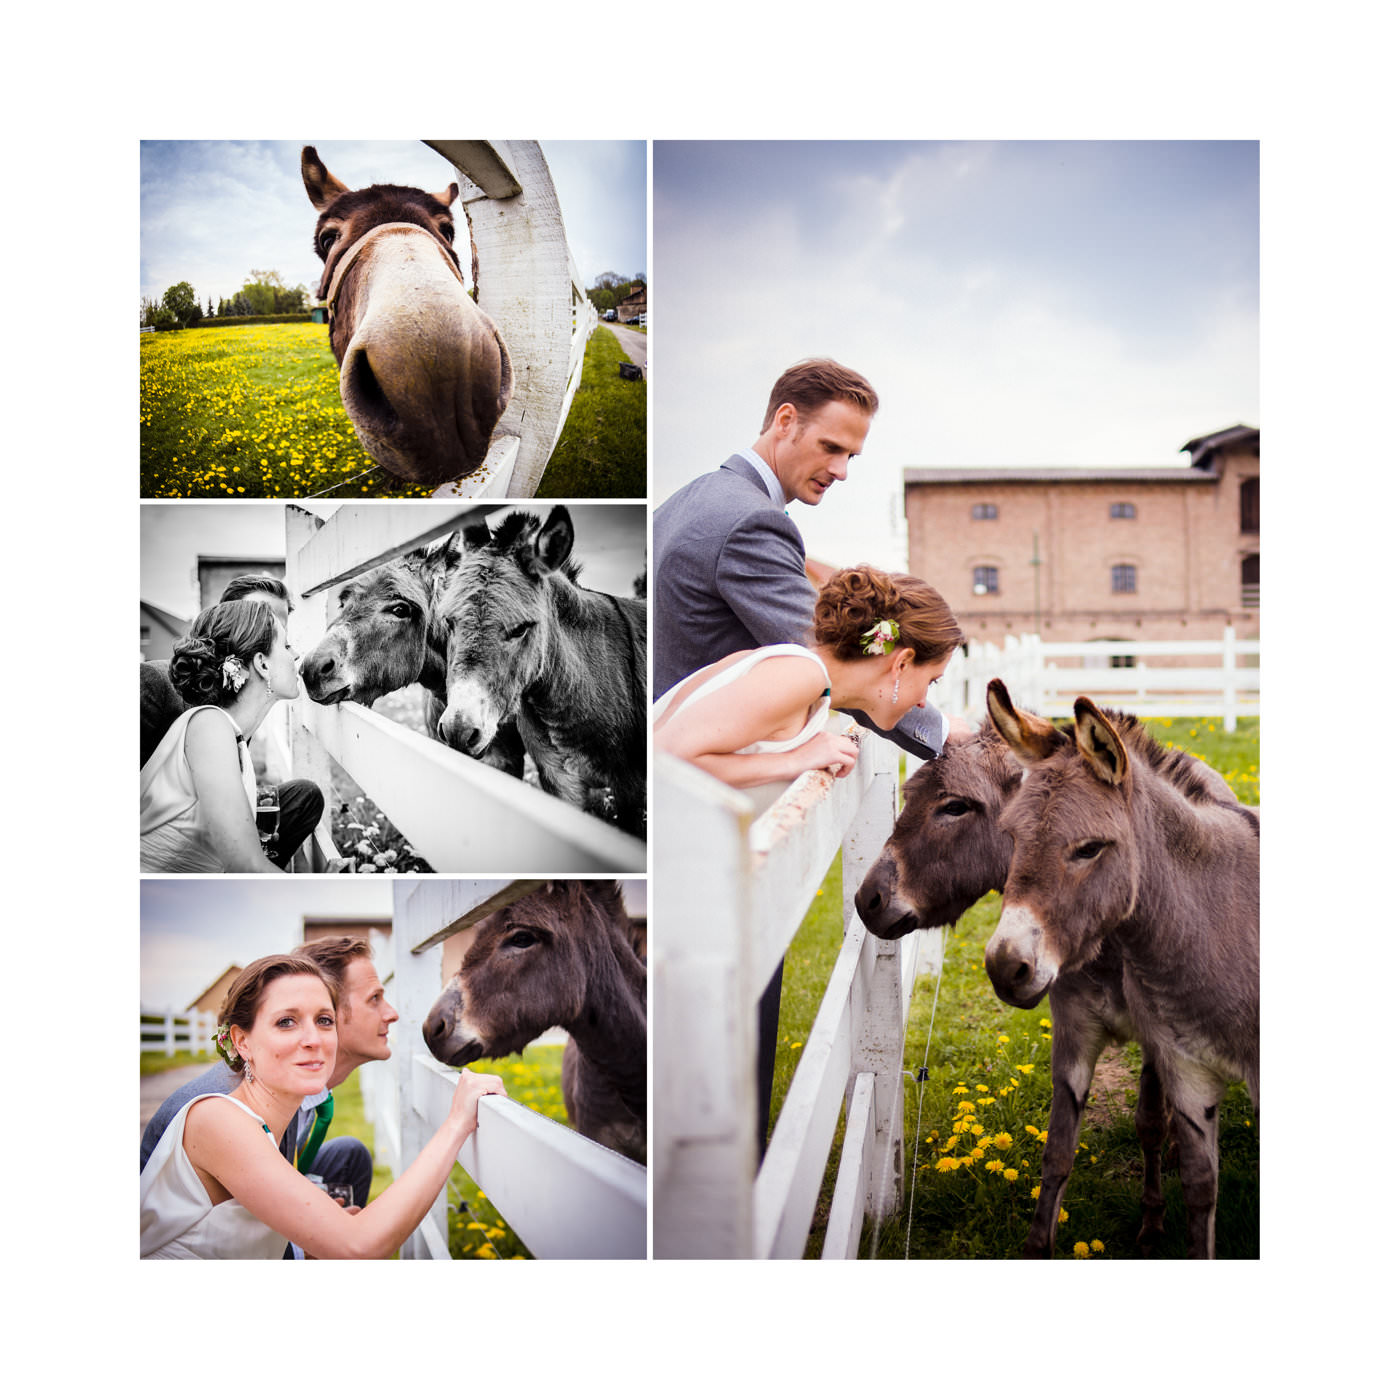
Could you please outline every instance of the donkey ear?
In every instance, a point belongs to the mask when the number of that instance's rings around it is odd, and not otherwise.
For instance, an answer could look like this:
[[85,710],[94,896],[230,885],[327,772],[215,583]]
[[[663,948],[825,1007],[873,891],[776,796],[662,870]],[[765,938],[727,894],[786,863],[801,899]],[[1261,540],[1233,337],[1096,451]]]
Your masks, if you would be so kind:
[[1024,714],[1016,709],[1003,682],[998,678],[989,683],[987,693],[988,714],[994,726],[1015,756],[1023,765],[1028,766],[1044,759],[1053,751],[1057,742],[1056,731],[1049,721],[1032,714]]
[[551,511],[543,527],[535,537],[533,543],[533,567],[531,571],[538,577],[559,570],[568,559],[574,543],[574,532],[570,516],[566,508],[557,504]]
[[1118,786],[1124,783],[1128,775],[1128,759],[1126,750],[1115,728],[1095,705],[1087,697],[1079,697],[1074,704],[1076,747],[1097,778],[1110,785]]
[[455,182],[450,184],[444,191],[433,196],[436,200],[452,209],[459,193],[459,186]]
[[319,157],[314,147],[308,146],[302,149],[301,166],[304,184],[310,200],[318,212],[322,212],[341,195],[348,192],[348,187],[330,173]]

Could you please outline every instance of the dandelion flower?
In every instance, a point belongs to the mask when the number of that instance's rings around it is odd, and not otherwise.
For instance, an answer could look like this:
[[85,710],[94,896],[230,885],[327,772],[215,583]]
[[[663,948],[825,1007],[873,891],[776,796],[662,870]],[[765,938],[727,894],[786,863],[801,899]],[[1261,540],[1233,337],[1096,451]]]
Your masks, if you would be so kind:
[[1090,1247],[1086,1242],[1078,1241],[1073,1247],[1073,1254],[1075,1258],[1085,1259],[1089,1257],[1090,1251]]
[[1096,1253],[1100,1254],[1104,1253],[1105,1247],[1102,1241],[1096,1238],[1090,1242],[1090,1249]]
[[1009,1182],[1013,1182],[1019,1178],[1019,1171],[1015,1168],[1005,1168],[1002,1173],[1005,1180]]
[[1069,1219],[1069,1214],[1067,1210],[1062,1207],[1059,1212],[1058,1217],[1058,1223],[1063,1224],[1067,1223]]
[[992,1140],[993,1145],[1000,1150],[1005,1150],[1012,1145],[1013,1140],[1010,1134],[1005,1132],[1000,1132]]
[[984,1163],[984,1169],[990,1173],[999,1173],[1005,1171],[1005,1164],[999,1159],[992,1159]]

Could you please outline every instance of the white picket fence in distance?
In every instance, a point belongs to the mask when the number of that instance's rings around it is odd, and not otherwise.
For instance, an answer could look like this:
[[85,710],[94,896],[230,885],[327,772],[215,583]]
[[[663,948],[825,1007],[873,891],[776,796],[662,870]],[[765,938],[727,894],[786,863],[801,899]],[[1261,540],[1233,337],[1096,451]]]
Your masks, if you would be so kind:
[[[891,1215],[899,1205],[904,1156],[902,1050],[919,939],[886,942],[869,935],[854,913],[854,894],[893,826],[899,751],[877,735],[864,734],[857,769],[839,782],[822,772],[803,775],[760,817],[743,794],[662,753],[654,759],[655,922],[666,934],[652,943],[654,1250],[655,1258],[801,1258],[844,1102],[846,1130],[822,1257],[854,1257],[863,1221]],[[757,1158],[756,1016],[758,998],[793,938],[837,851],[842,853],[845,939],[760,1169]]]
[[495,322],[511,356],[516,386],[481,467],[464,480],[445,484],[433,494],[440,497],[533,497],[563,427],[581,376],[586,345],[598,322],[597,310],[587,297],[568,246],[556,191],[539,143],[531,141],[427,141],[428,145],[455,166],[478,272],[478,304]]
[[[279,709],[263,727],[284,772],[311,779],[331,793],[331,758],[353,777],[438,873],[539,872],[553,875],[638,873],[646,869],[646,843],[560,800],[355,703],[319,706],[305,696]],[[304,656],[323,636],[334,586],[450,531],[501,510],[500,502],[487,505],[376,502],[341,506],[326,522],[294,504],[286,506],[286,583],[295,602],[289,628],[293,647]],[[316,835],[313,868],[322,869],[334,854],[328,816]]]
[[[647,1171],[642,1166],[517,1103],[497,1096],[481,1100],[478,1128],[457,1159],[536,1258],[645,1258],[647,1249]],[[442,987],[440,942],[539,885],[539,880],[402,880],[395,881],[393,939],[378,970],[399,1013],[392,1058],[362,1066],[358,1071],[367,1114],[374,1128],[376,1161],[388,1164],[397,1178],[446,1118],[458,1074],[430,1057],[422,1038],[421,1025]],[[449,1259],[446,1190],[399,1253],[401,1258]]]
[[[966,657],[956,654],[931,696],[938,707],[979,722],[986,712],[985,695],[988,681],[1000,676],[1018,707],[1052,719],[1072,716],[1074,699],[1084,694],[1102,706],[1146,717],[1221,716],[1225,732],[1235,732],[1240,716],[1259,716],[1259,640],[1240,640],[1227,625],[1220,640],[1185,640],[1177,642],[1141,642],[1121,641],[1048,643],[1033,633],[1007,637],[1002,646],[972,641]],[[1153,665],[1151,661],[1169,657],[1207,663],[1191,665]],[[1113,658],[1132,657],[1133,665],[1110,664]],[[1253,656],[1253,666],[1240,663],[1243,656]]]
[[216,1029],[216,1014],[211,1011],[177,1011],[171,1008],[152,1008],[142,1005],[140,1009],[140,1048],[143,1053],[162,1052],[172,1056],[181,1050],[213,1052],[212,1039]]

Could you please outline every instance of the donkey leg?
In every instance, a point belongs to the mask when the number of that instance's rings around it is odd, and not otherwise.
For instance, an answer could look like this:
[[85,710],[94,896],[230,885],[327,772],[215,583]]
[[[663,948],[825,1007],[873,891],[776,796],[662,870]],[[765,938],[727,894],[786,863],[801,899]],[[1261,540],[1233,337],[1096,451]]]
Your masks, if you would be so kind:
[[1187,1214],[1189,1258],[1215,1258],[1215,1219],[1218,1185],[1218,1117],[1220,1090],[1212,1085],[1209,1090],[1188,1084],[1181,1089],[1168,1088],[1180,1157],[1180,1173]]
[[1135,1124],[1143,1155],[1144,1171],[1141,1224],[1137,1237],[1138,1246],[1144,1255],[1152,1253],[1165,1233],[1165,1207],[1162,1183],[1162,1150],[1166,1139],[1169,1119],[1161,1079],[1148,1053],[1144,1051]]
[[1105,1040],[1101,1031],[1096,1033],[1061,1007],[1055,1007],[1052,1049],[1053,1095],[1042,1162],[1040,1193],[1024,1251],[1025,1258],[1049,1258],[1052,1252],[1064,1190],[1072,1168],[1078,1142],[1079,1128],[1096,1062]]

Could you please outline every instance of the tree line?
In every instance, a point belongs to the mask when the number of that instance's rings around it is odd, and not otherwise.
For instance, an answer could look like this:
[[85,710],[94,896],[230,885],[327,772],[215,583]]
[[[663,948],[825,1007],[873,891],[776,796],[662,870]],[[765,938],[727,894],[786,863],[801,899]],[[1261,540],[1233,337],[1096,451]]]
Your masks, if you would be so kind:
[[190,282],[182,281],[168,288],[160,299],[141,297],[141,325],[163,330],[192,327],[204,320],[218,317],[251,316],[303,313],[310,309],[310,294],[303,284],[288,288],[277,269],[252,269],[245,284],[232,296],[218,299],[217,310],[211,296],[202,306]]
[[620,302],[627,297],[635,286],[646,286],[646,276],[642,272],[630,277],[623,277],[611,270],[598,275],[591,287],[587,289],[586,294],[600,314],[609,310],[616,310]]

